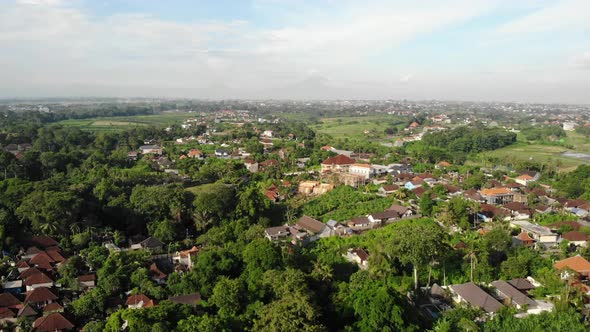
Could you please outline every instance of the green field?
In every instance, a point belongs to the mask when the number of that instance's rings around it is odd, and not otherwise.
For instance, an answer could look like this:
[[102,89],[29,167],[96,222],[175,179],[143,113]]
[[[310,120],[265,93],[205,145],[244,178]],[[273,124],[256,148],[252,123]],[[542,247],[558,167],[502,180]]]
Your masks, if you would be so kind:
[[184,120],[195,116],[195,114],[190,113],[172,112],[153,115],[124,116],[116,117],[103,117],[84,119],[72,119],[59,122],[58,123],[65,126],[77,127],[83,130],[104,131],[122,130],[137,127],[153,126],[160,127],[166,127],[175,124],[179,124]]
[[554,163],[560,171],[570,171],[582,164],[589,164],[590,161],[574,158],[561,156],[563,152],[569,151],[585,153],[590,153],[590,139],[584,137],[574,132],[568,132],[565,141],[566,145],[571,145],[573,148],[558,145],[532,144],[524,142],[519,134],[519,140],[516,144],[496,150],[479,154],[479,160],[475,163],[480,163],[485,164],[487,160],[495,159],[499,162],[505,164],[512,164],[521,161],[530,161],[544,163]]
[[[405,125],[407,121],[401,118],[389,115],[381,115],[379,116],[351,117],[325,118],[321,119],[321,123],[312,126],[313,129],[320,133],[329,135],[337,139],[342,138],[380,138],[385,137],[384,130],[389,127],[397,127],[401,125]],[[365,134],[365,130],[369,131],[369,133]]]

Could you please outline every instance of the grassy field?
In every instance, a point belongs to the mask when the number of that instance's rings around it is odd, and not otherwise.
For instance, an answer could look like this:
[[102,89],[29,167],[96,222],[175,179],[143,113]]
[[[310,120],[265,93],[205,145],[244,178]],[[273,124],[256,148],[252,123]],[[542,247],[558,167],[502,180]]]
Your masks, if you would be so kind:
[[83,130],[91,130],[95,131],[110,130],[122,130],[137,127],[151,126],[162,127],[166,127],[175,124],[179,124],[185,119],[193,117],[196,115],[189,113],[172,112],[168,113],[152,115],[124,116],[120,117],[103,117],[77,120],[77,119],[66,120],[58,123],[65,126],[77,127]]
[[[406,120],[389,115],[384,115],[380,116],[352,117],[325,118],[321,119],[321,124],[312,126],[317,132],[330,135],[337,139],[340,138],[380,138],[385,136],[384,130],[389,127],[396,127],[402,124],[406,125]],[[370,132],[367,134],[363,133],[366,130]]]
[[575,169],[578,165],[590,163],[589,161],[580,159],[562,156],[562,152],[571,151],[585,153],[590,153],[590,140],[574,132],[568,132],[565,141],[567,145],[572,145],[574,149],[563,146],[538,144],[530,144],[523,141],[519,134],[519,140],[516,144],[496,150],[480,154],[481,161],[492,158],[496,158],[500,163],[509,164],[521,161],[529,160],[534,162],[547,163],[555,163],[559,171],[567,172]]

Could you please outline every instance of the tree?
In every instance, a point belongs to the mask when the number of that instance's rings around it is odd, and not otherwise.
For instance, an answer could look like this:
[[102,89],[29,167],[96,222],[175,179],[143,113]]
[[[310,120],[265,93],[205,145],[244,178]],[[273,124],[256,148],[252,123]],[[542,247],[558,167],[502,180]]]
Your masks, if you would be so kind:
[[436,223],[430,222],[428,223],[412,223],[400,225],[396,230],[390,243],[390,252],[392,256],[397,258],[402,264],[411,264],[413,269],[415,290],[419,287],[418,275],[418,270],[422,267],[439,258],[446,246],[445,241],[447,234]]
[[425,191],[420,201],[420,211],[422,215],[429,216],[431,215],[435,204],[434,200],[432,200],[431,195],[431,191]]
[[67,225],[74,222],[78,215],[82,200],[71,192],[48,191],[36,191],[27,196],[16,211],[16,214],[23,220],[30,220],[34,230],[42,234],[53,235],[61,234],[60,230],[65,230]]
[[210,315],[206,313],[200,316],[192,315],[185,319],[182,319],[178,324],[178,332],[210,332],[227,331],[223,327],[221,320],[216,316]]
[[234,318],[238,315],[242,308],[243,285],[239,279],[230,279],[226,277],[222,277],[217,283],[213,289],[213,293],[209,301],[209,302],[217,307],[219,316],[223,319],[230,319]]

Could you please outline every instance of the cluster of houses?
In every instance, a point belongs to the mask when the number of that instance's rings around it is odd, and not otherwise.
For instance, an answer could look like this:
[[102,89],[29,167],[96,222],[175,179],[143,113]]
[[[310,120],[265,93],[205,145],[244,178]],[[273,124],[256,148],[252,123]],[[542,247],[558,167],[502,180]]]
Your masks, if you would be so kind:
[[400,205],[394,204],[384,211],[372,213],[365,216],[356,217],[344,222],[338,222],[334,220],[329,220],[326,224],[309,216],[303,216],[294,225],[282,225],[265,229],[265,237],[274,242],[289,242],[295,245],[304,245],[322,238],[333,236],[349,236],[366,231],[366,230],[378,228],[390,223],[404,219],[412,216],[414,212],[410,208]]
[[[45,236],[36,236],[31,238],[29,246],[26,250],[20,253],[17,261],[13,262],[14,267],[8,275],[3,277],[2,282],[3,292],[0,296],[0,322],[5,323],[15,323],[20,318],[34,319],[32,327],[34,331],[52,331],[71,330],[74,326],[64,315],[64,303],[73,300],[72,292],[61,290],[61,285],[57,282],[58,276],[57,269],[67,261],[57,243],[53,238]],[[77,276],[77,282],[82,290],[93,288],[95,284],[95,276],[92,272]]]
[[[497,312],[504,306],[514,306],[519,312],[516,317],[523,317],[530,314],[538,314],[545,311],[553,311],[553,304],[549,302],[532,298],[529,293],[533,289],[542,285],[532,278],[528,277],[509,280],[497,280],[483,287],[471,282],[443,287],[435,285],[429,289],[431,304],[441,307],[450,298],[457,303],[463,303],[482,310],[491,315]],[[581,256],[577,255],[554,262],[554,267],[560,272],[561,278],[586,295],[590,295],[590,287],[588,283],[590,276],[590,262]]]
[[[60,282],[59,267],[67,262],[69,258],[61,249],[58,242],[47,236],[33,236],[30,241],[28,248],[17,255],[16,259],[12,261],[8,274],[2,277],[2,293],[0,293],[0,324],[15,324],[20,319],[26,318],[33,321],[33,330],[37,332],[50,331],[62,331],[74,329],[74,325],[64,311],[64,306],[96,286],[97,276],[89,267],[74,278],[78,287],[64,287]],[[152,263],[149,268],[149,272],[152,279],[159,284],[165,283],[168,273],[173,270],[182,273],[192,268],[194,257],[199,253],[199,248],[195,247],[186,250],[178,251],[171,255],[158,255],[162,250],[163,244],[155,238],[148,238],[123,249],[106,242],[105,247],[112,251],[139,250],[148,250],[154,254]],[[156,305],[156,301],[143,294],[129,294],[125,304],[126,308],[144,308]],[[199,293],[168,298],[173,302],[178,303],[196,305],[201,301]]]
[[450,296],[455,303],[463,303],[482,310],[488,314],[492,315],[505,306],[512,306],[519,310],[518,317],[523,317],[530,314],[538,314],[544,312],[553,310],[553,304],[549,302],[534,299],[529,295],[529,291],[541,285],[533,279],[529,277],[509,280],[496,280],[482,288],[473,282],[453,285],[445,287],[446,292],[441,292],[434,287],[432,288],[433,298],[442,297],[450,293]]
[[32,147],[32,145],[28,143],[22,143],[18,144],[7,144],[7,145],[3,147],[3,150],[14,155],[17,159],[21,159],[28,150]]

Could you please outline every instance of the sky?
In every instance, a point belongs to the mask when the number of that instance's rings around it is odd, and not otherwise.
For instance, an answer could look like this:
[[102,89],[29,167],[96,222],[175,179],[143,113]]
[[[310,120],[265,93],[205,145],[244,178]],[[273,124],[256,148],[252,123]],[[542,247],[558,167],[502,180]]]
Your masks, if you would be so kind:
[[209,0],[0,0],[0,98],[79,97],[144,97],[234,99],[420,99],[567,103],[590,104],[590,0],[382,0]]

